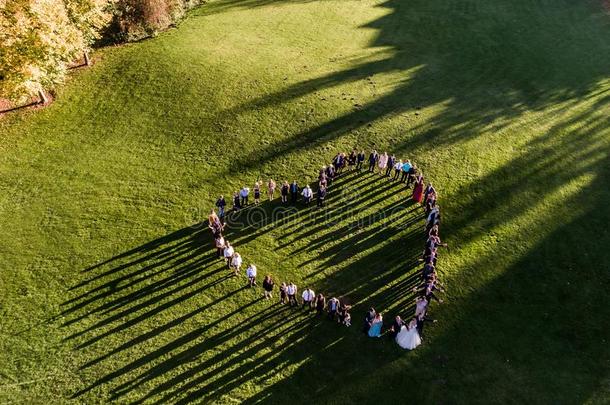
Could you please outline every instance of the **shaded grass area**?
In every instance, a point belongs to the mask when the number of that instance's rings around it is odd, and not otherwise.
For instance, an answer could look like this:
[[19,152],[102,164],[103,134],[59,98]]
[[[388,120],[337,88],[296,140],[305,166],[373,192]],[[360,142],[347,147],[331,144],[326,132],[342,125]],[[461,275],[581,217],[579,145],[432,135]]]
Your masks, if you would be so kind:
[[[150,41],[98,51],[95,68],[75,74],[48,109],[1,119],[0,259],[2,264],[0,395],[3,401],[34,402],[157,401],[276,402],[284,401],[469,403],[482,402],[604,403],[608,398],[608,258],[610,29],[607,12],[600,2],[490,1],[218,1],[198,9],[180,27]],[[442,235],[451,246],[441,257],[440,270],[449,290],[447,304],[431,308],[439,323],[426,328],[425,345],[408,354],[391,343],[364,338],[357,329],[366,305],[373,304],[391,314],[409,312],[414,259],[422,247],[416,210],[404,203],[405,191],[370,175],[344,177],[329,202],[329,217],[309,209],[288,210],[270,222],[239,228],[255,210],[243,211],[228,234],[247,261],[254,261],[262,272],[351,299],[355,324],[350,330],[264,301],[215,261],[207,232],[197,227],[217,195],[269,177],[312,182],[317,169],[338,150],[355,146],[394,151],[415,160],[440,192],[444,219]],[[276,205],[263,203],[262,210],[271,214]]]

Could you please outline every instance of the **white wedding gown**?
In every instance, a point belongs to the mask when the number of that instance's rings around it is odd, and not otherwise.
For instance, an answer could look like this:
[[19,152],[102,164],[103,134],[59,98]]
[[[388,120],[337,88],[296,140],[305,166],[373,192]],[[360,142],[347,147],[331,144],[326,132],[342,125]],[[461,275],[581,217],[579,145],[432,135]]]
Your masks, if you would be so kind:
[[400,331],[396,337],[396,341],[398,345],[405,349],[410,350],[414,349],[421,344],[421,339],[417,330],[418,329],[414,327],[408,330],[403,324]]

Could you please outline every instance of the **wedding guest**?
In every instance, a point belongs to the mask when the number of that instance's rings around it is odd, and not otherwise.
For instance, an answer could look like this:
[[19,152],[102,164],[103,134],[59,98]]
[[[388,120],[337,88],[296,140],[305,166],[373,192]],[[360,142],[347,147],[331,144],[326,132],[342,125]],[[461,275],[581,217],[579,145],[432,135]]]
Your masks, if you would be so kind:
[[349,312],[349,307],[347,307],[344,312],[342,318],[343,318],[341,323],[348,327],[351,326],[351,316]]
[[424,194],[424,203],[427,203],[429,197],[436,194],[436,191],[434,187],[431,182],[425,187]]
[[415,163],[414,162],[408,172],[408,179],[406,185],[407,188],[410,188],[410,184],[415,183],[418,177],[418,171],[417,167]]
[[242,260],[241,255],[237,252],[235,252],[232,258],[231,262],[231,266],[234,270],[235,275],[238,276],[242,265]]
[[295,179],[293,181],[290,186],[290,189],[291,201],[293,204],[297,202],[299,190],[298,184]]
[[285,304],[288,303],[287,285],[286,284],[285,282],[282,282],[280,286],[280,302],[281,304]]
[[219,215],[220,219],[223,219],[225,215],[225,211],[226,203],[225,199],[223,195],[220,195],[215,204],[215,205],[219,210]]
[[363,328],[364,333],[368,333],[369,330],[376,315],[376,311],[371,307],[365,316]]
[[369,154],[368,163],[369,165],[368,170],[369,172],[374,173],[375,167],[379,159],[379,155],[376,150],[371,150],[373,151]]
[[412,195],[412,200],[418,203],[421,203],[423,198],[423,190],[424,186],[423,175],[422,177],[421,175],[415,184]]
[[335,316],[339,308],[340,303],[338,299],[335,297],[333,297],[328,301],[327,306],[328,316],[330,320],[335,320]]
[[248,286],[251,287],[256,286],[256,282],[257,270],[256,266],[254,264],[250,264],[246,270],[246,275],[248,279]]
[[361,171],[363,167],[363,163],[365,159],[365,155],[364,151],[360,151],[357,156],[357,160],[356,169],[359,173]]
[[240,190],[241,204],[242,207],[246,207],[248,205],[248,201],[250,190],[248,187],[245,186]]
[[235,211],[239,211],[241,207],[240,201],[240,197],[238,192],[235,192],[233,195],[233,210]]
[[274,198],[274,193],[276,188],[276,184],[274,180],[273,179],[269,179],[267,186],[268,186],[268,193],[269,201],[272,201]]
[[350,154],[349,153],[348,160],[348,165],[350,168],[350,170],[353,169],[356,164],[357,158],[357,153],[355,149],[354,148]]
[[234,249],[227,240],[223,253],[224,257],[226,261],[227,267],[229,270],[231,267],[231,261],[235,252],[234,253]]
[[281,188],[281,201],[282,203],[286,203],[288,200],[288,196],[290,187],[287,181],[284,181]]
[[216,238],[215,239],[215,244],[217,251],[218,257],[222,258],[224,253],[225,244],[225,240],[223,236],[221,235],[220,235]]
[[325,297],[324,298],[323,294],[319,293],[316,298],[315,302],[315,306],[317,314],[317,315],[321,315],[323,312],[326,304]]
[[345,324],[345,319],[350,316],[349,311],[351,307],[344,302],[340,301],[340,304],[337,313],[338,317],[337,322],[341,324]]
[[326,174],[328,182],[328,185],[332,185],[332,183],[335,177],[335,170],[333,166],[332,165],[328,165],[326,169]]
[[390,155],[387,162],[387,166],[385,172],[385,176],[391,178],[391,174],[395,164],[396,160],[396,158],[394,154]]
[[324,202],[327,192],[325,187],[322,187],[317,190],[317,207],[322,207],[324,206]]
[[309,185],[306,185],[305,188],[303,188],[302,192],[303,200],[306,205],[310,205],[309,204],[311,201],[313,194],[312,190]]
[[302,308],[309,310],[314,307],[313,306],[314,302],[316,296],[315,295],[314,291],[309,288],[307,288],[303,291],[302,296]]
[[392,324],[389,329],[389,337],[394,339],[397,336],[401,329],[404,323],[403,322],[400,316],[396,316]]
[[264,291],[264,295],[265,299],[269,299],[272,298],[272,293],[274,286],[274,282],[271,276],[270,275],[266,275],[263,282],[262,286]]
[[420,315],[425,313],[428,305],[428,301],[423,297],[419,297],[414,301],[416,302],[415,313],[415,317],[417,317]]
[[409,172],[409,171],[411,168],[412,167],[410,161],[407,159],[403,164],[401,170],[402,171],[400,180],[401,182],[405,182],[408,180]]
[[297,300],[296,299],[296,295],[298,290],[296,285],[294,283],[290,282],[287,287],[287,290],[288,302],[290,306],[298,306]]
[[382,313],[381,312],[376,314],[374,318],[368,331],[368,336],[371,337],[379,337],[381,336],[383,321]]
[[385,152],[379,156],[377,166],[378,166],[379,174],[383,175],[385,171],[388,164],[389,157],[387,153],[388,152]]
[[257,180],[254,185],[254,201],[257,206],[260,202],[261,193],[260,190],[260,184]]
[[402,174],[402,170],[403,164],[402,160],[398,160],[394,165],[394,174],[393,179],[394,181],[398,180],[400,175]]

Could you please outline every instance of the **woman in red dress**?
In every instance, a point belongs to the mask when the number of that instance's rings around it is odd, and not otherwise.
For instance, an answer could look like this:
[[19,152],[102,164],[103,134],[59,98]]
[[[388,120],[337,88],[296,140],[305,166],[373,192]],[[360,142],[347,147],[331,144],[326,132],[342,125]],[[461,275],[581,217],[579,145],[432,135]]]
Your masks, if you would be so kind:
[[417,202],[421,204],[423,199],[424,184],[424,180],[422,175],[420,175],[415,184],[412,196],[412,199]]

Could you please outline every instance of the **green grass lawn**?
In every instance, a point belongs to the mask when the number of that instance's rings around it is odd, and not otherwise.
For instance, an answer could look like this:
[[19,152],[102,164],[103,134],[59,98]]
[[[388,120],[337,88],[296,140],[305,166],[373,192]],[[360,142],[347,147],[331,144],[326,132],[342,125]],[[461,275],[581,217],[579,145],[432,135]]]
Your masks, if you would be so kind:
[[[52,105],[40,111],[15,113],[0,119],[0,313],[0,403],[266,402],[323,403],[606,403],[610,401],[610,308],[607,291],[610,286],[610,17],[604,1],[463,0],[411,1],[322,1],[216,0],[196,9],[179,27],[148,41],[98,50],[91,69],[74,71]],[[339,151],[357,147],[392,151],[416,161],[439,191],[444,220],[441,234],[450,247],[441,252],[439,270],[448,289],[445,304],[432,306],[431,313],[440,322],[426,327],[423,346],[409,353],[386,339],[369,339],[359,331],[367,306],[406,316],[412,310],[410,289],[423,243],[421,212],[408,202],[404,189],[371,175],[346,175],[334,186],[326,212],[301,207],[278,214],[279,201],[237,216],[227,236],[246,260],[255,262],[261,273],[350,299],[354,324],[350,329],[260,299],[262,292],[245,289],[245,278],[231,278],[213,254],[209,232],[199,226],[219,193],[228,194],[263,177],[314,183],[317,169]],[[245,225],[262,211],[274,219]]]

